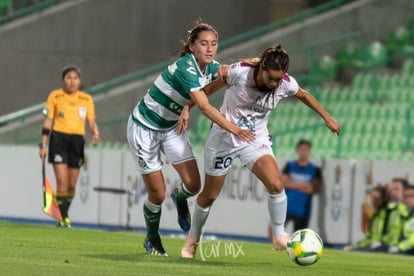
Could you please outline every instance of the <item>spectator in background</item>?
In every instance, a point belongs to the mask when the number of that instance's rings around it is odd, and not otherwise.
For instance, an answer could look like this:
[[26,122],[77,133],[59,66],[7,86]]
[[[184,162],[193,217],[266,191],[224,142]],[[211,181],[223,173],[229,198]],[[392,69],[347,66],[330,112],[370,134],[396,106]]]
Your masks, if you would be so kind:
[[298,159],[290,161],[286,164],[283,170],[282,181],[285,187],[286,193],[288,199],[287,216],[286,223],[292,221],[294,225],[294,231],[308,227],[311,210],[312,199],[312,195],[319,192],[322,181],[322,176],[320,168],[313,164],[309,159],[311,152],[311,142],[303,139],[297,142],[296,148]]
[[402,215],[402,221],[401,225],[402,225],[400,238],[398,244],[399,245],[389,247],[389,252],[391,253],[414,254],[414,185],[407,185],[404,190],[404,201],[406,208]]
[[401,231],[402,223],[402,216],[405,212],[405,205],[403,201],[404,197],[403,198],[405,188],[407,187],[408,183],[405,179],[401,178],[394,178],[389,188],[389,194],[390,200],[387,206],[386,211],[386,215],[384,223],[384,228],[381,247],[385,246],[386,248],[397,245],[399,240]]
[[371,250],[376,249],[381,246],[381,242],[383,235],[388,203],[389,202],[388,197],[387,189],[383,186],[379,185],[372,190],[371,189],[370,195],[372,203],[374,210],[374,215],[370,218],[368,231],[365,235],[365,239],[358,241],[356,246],[352,245],[346,246],[345,245],[344,250]]

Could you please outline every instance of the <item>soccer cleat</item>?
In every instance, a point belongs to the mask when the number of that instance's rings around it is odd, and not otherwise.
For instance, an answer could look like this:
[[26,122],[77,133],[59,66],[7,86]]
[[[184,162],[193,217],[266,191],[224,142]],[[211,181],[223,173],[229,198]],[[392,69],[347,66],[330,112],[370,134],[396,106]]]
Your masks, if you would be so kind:
[[168,257],[168,255],[162,245],[161,240],[157,241],[152,241],[152,242],[146,237],[144,241],[143,245],[148,254],[151,255],[161,256]]
[[289,236],[288,232],[278,236],[274,236],[273,239],[272,239],[275,250],[285,250],[287,248],[287,244]]
[[70,228],[71,228],[71,220],[67,217],[64,219],[65,227]]
[[181,250],[181,257],[183,258],[190,259],[194,259],[196,254],[196,250],[198,245],[198,240],[195,238],[189,235],[188,235],[186,239],[185,243]]
[[187,199],[178,199],[177,196],[178,188],[175,188],[172,194],[171,193],[171,197],[176,206],[178,214],[178,223],[183,231],[188,232],[191,226],[191,218],[188,206]]
[[57,227],[66,228],[71,228],[71,222],[69,218],[63,218],[65,219],[60,219],[57,221],[57,225],[56,225]]
[[56,227],[63,227],[61,228],[65,227],[65,224],[63,219],[59,219],[57,222]]

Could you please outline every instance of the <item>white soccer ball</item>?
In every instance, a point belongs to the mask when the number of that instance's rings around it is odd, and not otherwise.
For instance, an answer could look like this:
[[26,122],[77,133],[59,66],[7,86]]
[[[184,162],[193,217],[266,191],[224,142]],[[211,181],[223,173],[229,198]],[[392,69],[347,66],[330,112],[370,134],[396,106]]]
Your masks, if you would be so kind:
[[287,245],[287,251],[289,256],[293,261],[299,265],[306,266],[314,264],[319,260],[323,253],[323,242],[319,235],[314,231],[310,229],[302,229],[295,232],[289,237]]

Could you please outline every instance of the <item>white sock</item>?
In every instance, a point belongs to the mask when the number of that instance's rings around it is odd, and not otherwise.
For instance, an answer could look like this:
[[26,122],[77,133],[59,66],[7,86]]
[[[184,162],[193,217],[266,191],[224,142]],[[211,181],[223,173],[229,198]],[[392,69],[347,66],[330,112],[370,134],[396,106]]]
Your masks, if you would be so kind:
[[287,206],[287,199],[284,189],[281,193],[273,195],[269,194],[268,201],[268,209],[270,217],[273,237],[274,236],[279,236],[285,233],[284,225],[286,220]]
[[191,236],[197,238],[197,241],[201,235],[202,231],[202,229],[204,226],[208,217],[210,211],[210,207],[204,208],[200,207],[196,202],[191,225],[190,232]]
[[153,213],[159,213],[161,210],[161,205],[158,205],[153,203],[149,201],[148,196],[144,201],[144,205]]
[[182,181],[181,183],[177,188],[176,195],[177,199],[186,199],[190,197],[195,195],[195,194],[190,192],[184,184]]

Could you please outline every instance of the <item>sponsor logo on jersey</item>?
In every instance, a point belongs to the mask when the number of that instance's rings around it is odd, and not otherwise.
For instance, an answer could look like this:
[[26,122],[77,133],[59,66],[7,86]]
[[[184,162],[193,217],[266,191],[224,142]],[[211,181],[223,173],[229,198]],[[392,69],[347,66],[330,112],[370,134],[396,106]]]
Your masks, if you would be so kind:
[[248,94],[246,92],[242,92],[240,95],[241,98],[248,100],[249,98]]
[[60,118],[64,118],[64,112],[63,111],[59,111],[58,117],[59,116]]

